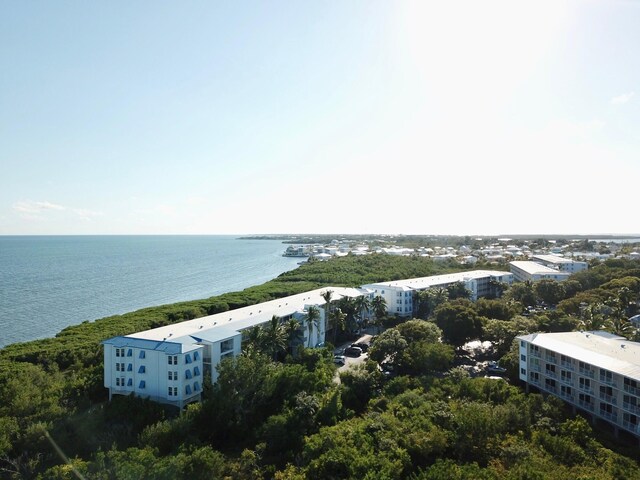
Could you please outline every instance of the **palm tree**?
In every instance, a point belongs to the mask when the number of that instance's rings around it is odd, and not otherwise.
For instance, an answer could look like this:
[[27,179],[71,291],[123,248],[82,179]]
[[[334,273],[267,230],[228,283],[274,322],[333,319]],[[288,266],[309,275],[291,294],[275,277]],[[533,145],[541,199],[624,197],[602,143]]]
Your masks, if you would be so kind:
[[370,298],[366,295],[362,295],[355,298],[355,305],[356,309],[359,313],[361,325],[364,326],[366,318],[370,309],[371,305]]
[[319,327],[320,312],[318,307],[312,305],[307,308],[307,313],[305,317],[305,321],[307,325],[309,333],[308,342],[308,347],[312,346],[311,345],[311,339],[313,332],[314,326],[317,330]]
[[341,310],[346,316],[346,328],[349,330],[354,330],[356,325],[356,319],[357,309],[354,298],[345,296],[340,299],[338,303]]
[[283,328],[285,332],[287,344],[289,347],[291,353],[293,353],[296,346],[300,343],[302,343],[302,338],[303,336],[300,328],[300,324],[295,318],[291,318],[284,324]]
[[286,350],[287,344],[287,333],[281,323],[280,317],[273,315],[271,320],[263,327],[262,337],[263,351],[267,354],[275,361],[279,352]]
[[606,330],[614,334],[628,338],[632,336],[634,332],[634,328],[631,322],[627,319],[625,310],[619,298],[615,298],[605,302],[608,312],[609,317],[605,325]]
[[606,322],[602,310],[603,304],[599,303],[589,304],[581,310],[581,318],[579,324],[579,329],[587,331],[593,331],[602,330],[605,326]]
[[380,326],[382,319],[387,313],[387,304],[385,298],[381,296],[375,296],[371,302],[371,306],[372,306],[375,318],[375,324],[378,328]]
[[263,347],[263,330],[259,326],[255,326],[243,331],[243,336],[242,341],[244,348],[244,350],[249,351],[253,350],[256,351],[261,351]]
[[[331,303],[333,295],[333,291],[331,290],[327,290],[320,294],[321,295],[325,301],[324,309],[326,322],[327,321],[328,323],[330,318],[331,320],[331,307],[332,307]],[[329,324],[326,326],[326,330],[329,330],[329,328],[333,328],[333,326]]]
[[345,322],[346,316],[339,307],[331,310],[331,322],[333,326],[333,344],[336,345],[338,330],[345,330]]

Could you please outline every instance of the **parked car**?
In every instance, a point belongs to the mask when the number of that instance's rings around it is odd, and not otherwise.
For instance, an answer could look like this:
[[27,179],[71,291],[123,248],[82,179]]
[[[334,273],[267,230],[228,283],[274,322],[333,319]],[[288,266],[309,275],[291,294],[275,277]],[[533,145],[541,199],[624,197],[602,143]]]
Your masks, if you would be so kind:
[[502,374],[506,373],[506,369],[504,367],[500,367],[497,362],[490,362],[487,366],[487,372],[491,374]]
[[344,355],[352,357],[360,357],[363,353],[361,347],[351,346],[345,349],[344,354]]
[[338,365],[342,366],[346,364],[346,357],[343,355],[334,355],[334,363]]
[[366,353],[368,350],[369,346],[370,345],[364,342],[356,342],[358,343],[354,343],[350,346],[354,347],[358,347],[363,351],[361,352]]

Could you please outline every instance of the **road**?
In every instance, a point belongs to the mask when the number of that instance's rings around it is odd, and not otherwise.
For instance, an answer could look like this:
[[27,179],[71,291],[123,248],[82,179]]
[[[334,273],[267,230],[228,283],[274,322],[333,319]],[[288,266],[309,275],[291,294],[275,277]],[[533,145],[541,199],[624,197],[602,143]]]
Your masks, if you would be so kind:
[[[337,370],[335,379],[336,383],[340,383],[340,379],[339,376],[340,372],[345,371],[350,368],[352,368],[356,365],[363,363],[368,357],[368,353],[364,353],[358,358],[346,356],[346,361],[345,365],[339,367]],[[370,342],[372,335],[368,334],[364,334],[356,340],[349,341],[341,345],[334,350],[334,355],[344,355],[344,350],[348,347],[353,343],[359,343],[361,342],[370,344]]]

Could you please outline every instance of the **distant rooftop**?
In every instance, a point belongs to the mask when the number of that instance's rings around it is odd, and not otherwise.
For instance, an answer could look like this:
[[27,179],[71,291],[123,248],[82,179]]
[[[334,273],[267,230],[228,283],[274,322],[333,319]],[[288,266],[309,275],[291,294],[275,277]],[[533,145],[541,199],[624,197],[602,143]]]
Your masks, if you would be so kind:
[[374,286],[399,287],[407,290],[418,289],[424,289],[440,285],[458,282],[464,282],[469,280],[482,278],[490,276],[494,276],[513,275],[509,272],[488,270],[476,270],[471,271],[417,278],[377,283],[366,285],[368,287]]
[[543,274],[566,275],[566,273],[554,269],[532,261],[513,261],[509,263],[531,275],[539,274]]
[[555,255],[539,254],[533,256],[533,258],[542,261],[555,264],[562,264],[573,263],[573,260],[562,257]]

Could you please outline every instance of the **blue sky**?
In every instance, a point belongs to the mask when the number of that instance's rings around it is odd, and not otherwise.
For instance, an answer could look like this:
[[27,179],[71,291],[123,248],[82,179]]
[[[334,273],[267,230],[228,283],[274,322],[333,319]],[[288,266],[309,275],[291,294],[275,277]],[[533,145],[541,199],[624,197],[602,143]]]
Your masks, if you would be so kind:
[[3,2],[0,6],[0,234],[423,233],[427,234],[598,233],[640,233],[636,210],[640,160],[640,1],[435,2],[399,1],[235,2]]

